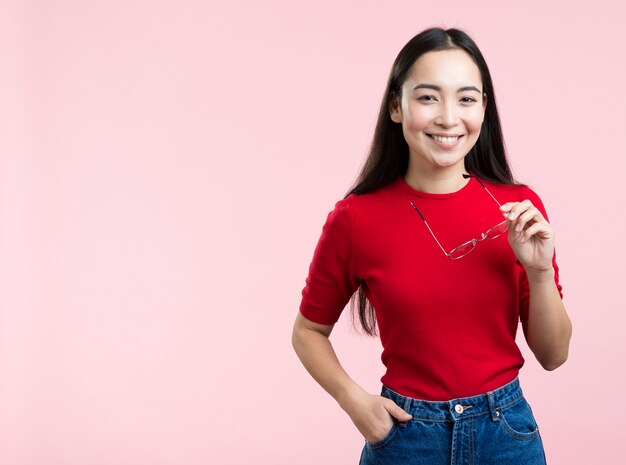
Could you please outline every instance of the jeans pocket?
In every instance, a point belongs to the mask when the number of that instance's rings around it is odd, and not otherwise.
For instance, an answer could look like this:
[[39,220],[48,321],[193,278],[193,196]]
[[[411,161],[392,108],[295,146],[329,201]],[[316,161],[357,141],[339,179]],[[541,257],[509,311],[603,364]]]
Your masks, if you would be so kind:
[[379,440],[372,442],[366,440],[366,446],[370,449],[377,449],[387,444],[392,440],[396,433],[399,427],[398,421],[394,417],[394,422],[391,428],[384,437]]
[[515,439],[522,440],[530,440],[536,438],[539,434],[538,426],[536,422],[531,409],[525,398],[522,397],[520,400],[499,410],[501,422],[502,426],[508,435]]

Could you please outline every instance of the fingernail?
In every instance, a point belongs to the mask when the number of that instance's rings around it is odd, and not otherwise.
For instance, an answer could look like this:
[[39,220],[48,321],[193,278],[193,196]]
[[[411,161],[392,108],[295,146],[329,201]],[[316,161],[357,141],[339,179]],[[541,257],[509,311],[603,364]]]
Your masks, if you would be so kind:
[[518,224],[515,229],[518,232],[522,230],[522,228],[521,224]]
[[515,219],[515,212],[511,212],[509,215],[509,220],[511,220]]

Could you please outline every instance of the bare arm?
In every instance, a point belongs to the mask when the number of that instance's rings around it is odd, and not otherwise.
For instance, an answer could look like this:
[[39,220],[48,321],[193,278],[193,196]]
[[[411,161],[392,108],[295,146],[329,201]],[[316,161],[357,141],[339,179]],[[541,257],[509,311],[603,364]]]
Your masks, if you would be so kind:
[[554,231],[541,212],[528,199],[521,202],[510,202],[501,206],[501,210],[510,223],[508,238],[515,255],[525,268],[529,285],[530,297],[529,301],[528,318],[523,324],[524,335],[531,350],[544,369],[553,371],[567,360],[572,330],[572,324],[567,314],[555,283],[552,261],[554,254]]
[[329,337],[335,325],[324,325],[313,322],[305,318],[302,314],[298,313],[294,326],[292,336],[292,344],[296,353],[306,369],[317,382],[341,405],[350,394],[361,389],[359,385],[350,378],[341,365],[330,342]]
[[554,279],[554,269],[545,272],[528,274],[530,297],[528,318],[523,324],[524,335],[531,350],[545,370],[555,370],[567,360],[572,330],[572,325],[559,294]]
[[392,415],[402,421],[406,421],[412,417],[389,399],[376,395],[371,395],[350,378],[341,365],[331,344],[329,338],[334,325],[322,325],[306,319],[302,314],[298,313],[293,329],[292,338],[292,344],[296,353],[306,369],[317,382],[338,402],[341,407],[351,418],[354,424],[368,441],[375,441],[386,435],[393,425]]

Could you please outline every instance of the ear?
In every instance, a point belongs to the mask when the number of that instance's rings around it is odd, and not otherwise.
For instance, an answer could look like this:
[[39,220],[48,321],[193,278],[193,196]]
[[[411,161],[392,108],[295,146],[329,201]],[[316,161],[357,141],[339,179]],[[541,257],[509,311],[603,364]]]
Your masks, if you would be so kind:
[[396,94],[392,93],[389,105],[389,109],[391,120],[396,123],[402,123],[402,114],[401,109],[400,100]]

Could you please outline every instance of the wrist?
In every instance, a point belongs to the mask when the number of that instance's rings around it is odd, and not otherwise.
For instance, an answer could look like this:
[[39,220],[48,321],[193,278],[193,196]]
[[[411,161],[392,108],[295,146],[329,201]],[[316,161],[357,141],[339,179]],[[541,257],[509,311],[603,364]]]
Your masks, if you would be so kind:
[[352,382],[343,389],[339,393],[336,398],[336,400],[340,406],[344,411],[349,412],[354,404],[354,401],[357,397],[365,392],[357,383]]
[[554,281],[554,276],[555,272],[553,267],[551,265],[549,268],[541,269],[526,269],[526,272],[529,283],[534,283],[538,284],[552,282]]

